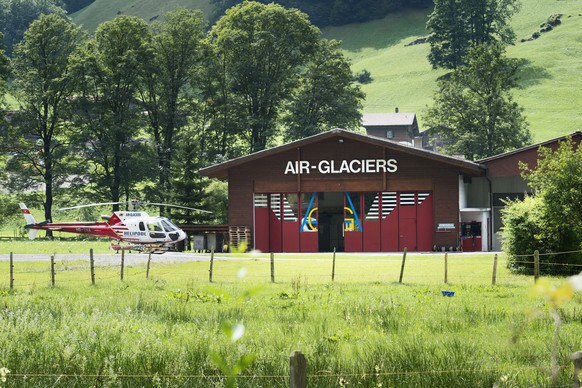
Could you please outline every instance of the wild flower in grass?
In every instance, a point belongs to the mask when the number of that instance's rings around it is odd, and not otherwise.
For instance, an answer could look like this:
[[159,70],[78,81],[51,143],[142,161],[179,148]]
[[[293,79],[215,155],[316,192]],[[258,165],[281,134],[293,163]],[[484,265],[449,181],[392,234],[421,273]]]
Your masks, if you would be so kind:
[[582,273],[570,278],[559,287],[555,287],[546,279],[538,279],[534,287],[534,291],[545,298],[549,306],[549,313],[554,321],[554,338],[552,347],[551,364],[551,368],[552,372],[551,376],[552,386],[555,386],[558,380],[560,369],[558,362],[560,328],[562,321],[559,310],[565,302],[573,298],[574,292],[582,290]]
[[161,379],[158,373],[156,372],[152,377],[152,383],[154,387],[160,387],[162,386],[161,381]]
[[381,381],[380,383],[380,374],[381,368],[379,365],[375,365],[374,369],[375,371],[376,385],[374,385],[378,388],[381,388],[383,385]]
[[[213,353],[211,356],[213,362],[227,377],[226,386],[230,388],[236,386],[236,377],[254,362],[255,358],[255,354],[247,354],[243,355],[233,364],[229,365],[225,357],[218,353]],[[245,329],[244,325],[239,323],[232,325],[224,321],[221,325],[221,329],[225,336],[230,339],[233,343],[238,341],[244,335]]]
[[7,375],[11,372],[6,367],[2,367],[1,369],[0,367],[0,381],[3,383],[7,381]]
[[573,297],[575,289],[573,283],[570,281],[566,282],[559,287],[558,288],[554,286],[546,279],[540,278],[536,283],[534,287],[534,291],[539,295],[543,296],[549,304],[550,310],[555,310],[561,307],[563,303],[569,300]]
[[348,385],[349,383],[345,378],[341,377],[338,382],[340,387],[344,387]]
[[246,267],[241,267],[237,273],[237,277],[240,279],[243,279],[247,274],[248,271]]

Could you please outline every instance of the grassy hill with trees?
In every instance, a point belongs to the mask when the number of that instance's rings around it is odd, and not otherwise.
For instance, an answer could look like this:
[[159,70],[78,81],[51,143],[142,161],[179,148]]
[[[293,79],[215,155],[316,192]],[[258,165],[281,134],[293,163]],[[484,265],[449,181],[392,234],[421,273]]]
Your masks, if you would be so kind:
[[[582,68],[578,60],[582,55],[582,41],[578,32],[582,29],[582,9],[578,0],[522,0],[520,10],[513,18],[511,23],[518,37],[516,45],[508,47],[508,56],[520,59],[523,65],[520,75],[520,87],[516,93],[516,100],[522,106],[535,141],[541,141],[582,129],[582,111],[578,108],[582,102]],[[423,130],[423,114],[432,101],[437,79],[447,72],[443,70],[433,70],[427,60],[429,44],[407,45],[427,35],[425,26],[430,9],[416,9],[389,14],[384,18],[368,22],[351,24],[339,27],[327,27],[323,29],[325,37],[341,40],[343,49],[352,62],[354,73],[365,69],[371,73],[372,82],[363,85],[363,90],[367,95],[364,105],[364,112],[381,112],[392,111],[397,105],[401,111],[413,111],[418,113],[421,126]],[[74,20],[92,32],[101,21],[113,19],[118,13],[140,16],[147,21],[155,19],[169,9],[178,6],[200,8],[209,19],[214,9],[210,0],[174,0],[161,3],[151,0],[96,0],[93,4],[72,15]],[[520,40],[530,38],[550,16],[561,13],[561,23],[551,31],[543,33],[537,39],[524,42]]]
[[[570,0],[558,1],[522,0],[521,10],[513,17],[512,24],[518,38],[516,45],[507,47],[508,56],[521,59],[523,66],[520,75],[520,87],[515,96],[517,101],[523,108],[535,141],[540,141],[566,134],[582,129],[582,114],[579,108],[582,98],[582,69],[579,60],[582,54],[582,43],[579,32],[582,28],[582,10],[579,2]],[[445,74],[445,70],[433,70],[426,59],[429,52],[429,44],[406,45],[426,35],[425,24],[430,10],[418,10],[389,15],[385,19],[339,27],[325,28],[326,37],[342,40],[345,52],[351,58],[355,72],[365,69],[371,73],[373,81],[362,88],[367,95],[364,105],[364,112],[377,112],[392,111],[396,105],[402,111],[414,111],[419,114],[421,129],[423,125],[423,113],[431,102],[437,78]],[[538,39],[521,43],[521,39],[530,38],[550,16],[555,14],[562,14],[562,23],[549,32],[541,33]]]

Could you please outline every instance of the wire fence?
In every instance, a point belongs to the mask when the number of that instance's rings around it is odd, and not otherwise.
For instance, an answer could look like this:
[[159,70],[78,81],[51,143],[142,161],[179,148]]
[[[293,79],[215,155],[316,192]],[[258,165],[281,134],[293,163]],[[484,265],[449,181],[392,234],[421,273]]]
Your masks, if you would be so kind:
[[[554,262],[547,260],[561,253],[522,255],[509,261],[503,254],[491,253],[472,254],[450,253],[401,255],[393,254],[388,255],[320,254],[287,255],[272,254],[268,257],[245,254],[182,254],[178,259],[166,260],[163,255],[137,253],[129,254],[110,254],[106,260],[93,259],[92,249],[87,255],[54,254],[45,256],[37,255],[35,261],[26,261],[15,254],[0,255],[0,290],[6,283],[11,290],[15,288],[47,285],[56,286],[70,284],[95,284],[119,280],[136,282],[148,280],[163,281],[185,281],[201,283],[251,281],[261,283],[277,283],[302,281],[311,283],[346,282],[354,283],[393,282],[422,285],[467,285],[526,284],[540,277],[540,266],[560,268],[560,272],[576,274],[582,271],[582,264]],[[509,267],[517,264],[532,267],[531,274],[526,275],[513,273]],[[560,254],[578,254],[582,257],[582,251],[571,251]]]
[[[355,373],[340,373],[328,371],[321,371],[313,373],[307,373],[308,362],[300,351],[293,351],[289,359],[289,373],[264,375],[252,374],[238,374],[235,379],[240,385],[275,386],[295,388],[304,388],[308,386],[308,382],[317,386],[349,386],[351,382],[357,382],[365,379],[398,381],[404,378],[420,378],[438,375],[449,375],[454,377],[465,374],[488,373],[500,376],[502,381],[509,374],[517,375],[526,372],[539,372],[542,376],[548,371],[541,371],[535,366],[524,366],[482,367],[478,369],[448,369],[405,371],[374,371]],[[99,374],[36,373],[6,373],[4,378],[14,384],[18,385],[34,379],[51,381],[52,386],[56,386],[60,383],[66,385],[71,382],[86,381],[99,381],[108,380],[132,382],[139,381],[161,385],[164,381],[167,384],[177,383],[181,386],[215,386],[226,379],[226,376],[218,374],[132,374],[114,373],[109,375],[105,373]],[[554,382],[551,386],[556,388],[569,387],[580,388],[580,359],[572,355],[573,364],[560,365],[555,368],[572,377],[573,384],[558,384]],[[302,357],[303,363],[297,364],[297,356]],[[374,386],[383,386],[380,382]]]

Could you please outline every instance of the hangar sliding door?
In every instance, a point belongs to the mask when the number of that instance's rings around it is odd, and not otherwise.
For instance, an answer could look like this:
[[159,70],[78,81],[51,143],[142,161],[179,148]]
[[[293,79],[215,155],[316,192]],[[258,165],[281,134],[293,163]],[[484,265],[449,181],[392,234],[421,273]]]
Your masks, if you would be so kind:
[[381,225],[380,216],[381,200],[380,202],[381,193],[375,192],[368,192],[363,194],[364,214],[362,218],[362,227],[364,231],[363,236],[363,252],[381,252]]
[[269,194],[269,247],[268,252],[282,252],[282,235],[281,198],[281,194]]
[[287,193],[282,195],[283,216],[282,237],[282,252],[299,252],[299,234],[300,229],[299,212],[299,195],[295,193]]
[[433,200],[430,192],[417,192],[413,193],[399,193],[398,198],[398,207],[399,213],[398,217],[399,239],[399,251],[403,251],[405,247],[410,251],[428,251],[432,250],[433,234]]
[[254,249],[269,253],[270,248],[269,245],[269,213],[268,198],[267,194],[254,194],[254,225],[253,229],[254,243]]
[[418,192],[416,200],[417,210],[417,251],[431,251],[433,246],[433,197],[430,192]]
[[416,228],[417,224],[416,203],[415,193],[399,193],[398,203],[399,213],[398,221],[399,225],[398,251],[403,251],[405,247],[409,251],[417,251],[417,232]]
[[344,223],[343,227],[344,235],[344,248],[345,252],[363,252],[363,229],[361,219],[361,193],[348,193],[346,192],[344,196]]
[[299,239],[299,250],[302,252],[318,252],[318,246],[319,242],[318,237],[318,197],[317,193],[301,193],[300,196],[301,199],[300,204],[300,224],[298,225]]
[[397,193],[395,192],[381,192],[381,251],[386,252],[395,252],[399,250],[398,239],[399,227],[398,225],[399,213]]

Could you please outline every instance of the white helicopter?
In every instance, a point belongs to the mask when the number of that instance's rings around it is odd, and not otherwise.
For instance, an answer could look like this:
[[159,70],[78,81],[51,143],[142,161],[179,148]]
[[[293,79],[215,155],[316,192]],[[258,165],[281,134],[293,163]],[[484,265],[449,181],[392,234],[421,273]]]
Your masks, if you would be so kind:
[[204,210],[181,206],[131,200],[133,201],[89,204],[58,209],[65,210],[96,206],[119,204],[128,204],[131,210],[113,212],[112,216],[101,216],[106,221],[90,222],[72,222],[54,223],[49,221],[37,222],[24,203],[19,204],[26,223],[25,228],[29,230],[29,239],[33,240],[38,230],[47,230],[90,235],[109,238],[130,244],[112,243],[111,250],[134,250],[149,253],[163,253],[173,248],[176,243],[186,238],[186,233],[165,217],[153,217],[144,212],[139,211],[138,207],[142,204],[173,207],[202,212],[211,213]]

